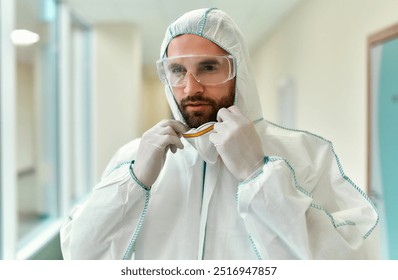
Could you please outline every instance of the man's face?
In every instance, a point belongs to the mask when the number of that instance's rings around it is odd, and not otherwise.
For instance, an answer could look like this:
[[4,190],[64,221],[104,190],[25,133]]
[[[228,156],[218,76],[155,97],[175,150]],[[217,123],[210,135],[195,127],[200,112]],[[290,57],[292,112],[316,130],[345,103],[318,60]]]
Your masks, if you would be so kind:
[[[186,78],[186,84],[181,87],[173,87],[174,95],[182,114],[189,127],[196,128],[204,123],[216,120],[218,110],[224,107],[226,108],[232,106],[234,101],[235,78],[224,83],[210,86],[201,84],[190,73]],[[167,50],[167,56],[170,57],[186,55],[224,55],[228,54],[227,52],[211,41],[196,35],[188,34],[184,34],[173,39],[170,43]]]

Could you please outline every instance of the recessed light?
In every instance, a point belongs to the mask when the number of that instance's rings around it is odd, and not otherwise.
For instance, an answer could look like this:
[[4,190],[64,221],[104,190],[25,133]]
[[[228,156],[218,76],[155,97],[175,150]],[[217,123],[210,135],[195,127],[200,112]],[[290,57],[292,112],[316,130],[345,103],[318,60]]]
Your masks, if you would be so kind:
[[40,36],[38,34],[28,30],[24,29],[16,29],[11,32],[11,38],[12,42],[16,45],[30,45],[36,43],[40,40]]

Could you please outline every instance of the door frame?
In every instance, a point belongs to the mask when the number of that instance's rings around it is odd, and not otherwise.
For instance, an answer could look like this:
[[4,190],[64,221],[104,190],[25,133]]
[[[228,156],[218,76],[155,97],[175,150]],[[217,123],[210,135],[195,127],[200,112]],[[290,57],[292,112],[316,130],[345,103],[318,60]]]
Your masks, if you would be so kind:
[[375,33],[369,36],[367,42],[367,180],[368,192],[371,196],[372,192],[372,179],[371,175],[372,167],[372,156],[371,158],[372,138],[373,131],[372,124],[372,91],[371,60],[371,52],[373,47],[380,45],[388,41],[398,38],[398,23],[393,25]]

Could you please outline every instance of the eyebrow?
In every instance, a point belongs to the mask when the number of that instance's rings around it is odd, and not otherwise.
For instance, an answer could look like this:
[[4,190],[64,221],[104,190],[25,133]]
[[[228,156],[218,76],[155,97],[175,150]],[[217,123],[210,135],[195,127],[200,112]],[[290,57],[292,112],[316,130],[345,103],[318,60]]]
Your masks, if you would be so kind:
[[171,69],[175,68],[176,67],[181,67],[185,68],[185,66],[183,64],[179,63],[173,63],[169,65],[168,68]]
[[[198,66],[209,65],[221,65],[221,62],[220,64],[219,60],[212,58],[206,58],[205,60],[201,61],[197,64]],[[186,66],[182,63],[174,62],[167,67],[170,69],[172,69],[177,67],[181,67],[186,68]]]
[[220,64],[220,63],[219,61],[215,59],[209,59],[211,58],[207,59],[203,61],[199,62],[198,66],[199,65],[203,65],[214,64]]

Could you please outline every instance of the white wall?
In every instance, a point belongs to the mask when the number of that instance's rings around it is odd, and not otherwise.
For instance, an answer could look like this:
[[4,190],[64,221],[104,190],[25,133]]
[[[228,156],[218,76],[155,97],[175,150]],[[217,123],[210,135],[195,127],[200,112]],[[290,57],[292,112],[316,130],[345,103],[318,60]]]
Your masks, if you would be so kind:
[[94,151],[95,173],[95,178],[97,181],[111,158],[120,146],[141,135],[142,131],[140,123],[142,119],[140,110],[141,106],[142,81],[141,52],[141,40],[139,32],[130,24],[104,24],[94,26],[93,38],[94,52],[94,83],[93,87],[94,93],[94,119],[95,125],[94,134],[95,144]]
[[292,78],[294,82],[297,96],[296,110],[297,114],[296,128],[310,131],[331,140],[347,175],[362,188],[366,189],[366,176],[367,144],[366,140],[367,126],[367,69],[367,40],[368,36],[398,22],[398,0],[306,0],[301,4],[282,22],[253,54],[253,61],[264,113],[267,119],[278,123],[277,82],[284,78]]
[[16,75],[17,81],[17,102],[16,106],[17,132],[17,168],[18,172],[34,171],[35,165],[35,141],[36,137],[34,127],[35,129],[35,119],[36,115],[34,109],[36,108],[31,104],[35,104],[35,96],[34,92],[35,88],[33,66],[31,63],[18,62],[16,67],[17,71]]
[[164,90],[164,86],[159,79],[156,73],[154,73],[155,69],[155,63],[150,66],[146,66],[146,70],[144,70],[142,98],[142,114],[143,112],[142,126],[143,130],[147,130],[163,119],[172,118],[172,114],[168,104]]

